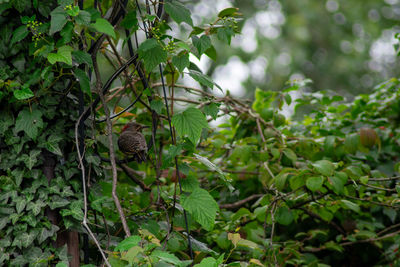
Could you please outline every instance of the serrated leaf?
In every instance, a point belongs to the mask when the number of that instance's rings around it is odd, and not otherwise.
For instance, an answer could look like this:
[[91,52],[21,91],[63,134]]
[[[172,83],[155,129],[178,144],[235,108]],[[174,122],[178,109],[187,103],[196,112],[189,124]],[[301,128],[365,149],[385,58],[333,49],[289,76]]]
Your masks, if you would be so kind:
[[140,45],[138,50],[139,56],[140,59],[143,60],[146,70],[150,72],[151,71],[158,65],[163,62],[167,61],[167,53],[155,39],[148,39]]
[[324,177],[322,176],[317,176],[313,177],[310,177],[306,180],[306,184],[307,188],[314,192],[321,189],[324,181]]
[[79,24],[81,25],[88,26],[90,25],[91,15],[89,12],[82,10],[80,10],[78,15],[75,17],[75,21]]
[[126,251],[135,246],[138,246],[140,241],[141,241],[141,237],[136,235],[135,235],[128,237],[122,241],[115,247],[114,251],[118,251],[121,252]]
[[73,50],[72,55],[75,61],[79,64],[86,64],[90,67],[93,67],[93,63],[92,60],[91,55],[83,51],[77,50],[79,51],[74,51]]
[[24,87],[18,90],[14,90],[13,92],[14,96],[17,100],[23,100],[28,99],[32,97],[34,97],[34,95],[30,88],[26,87]]
[[15,126],[15,130],[17,133],[21,131],[23,131],[31,138],[35,140],[38,135],[39,131],[39,129],[43,128],[42,113],[39,109],[34,109],[31,113],[26,107],[24,110],[20,111],[17,118]]
[[206,105],[203,107],[205,115],[210,115],[215,121],[217,118],[217,114],[218,116],[219,109],[218,105],[214,103],[209,103],[211,104]]
[[57,62],[61,62],[65,63],[69,65],[72,65],[72,58],[71,53],[73,50],[73,48],[69,46],[63,46],[59,48],[58,49],[57,53],[49,53],[47,57],[48,61],[52,64],[56,63]]
[[324,175],[329,176],[333,175],[334,170],[335,168],[332,162],[327,160],[321,160],[312,164],[315,169],[320,173]]
[[207,35],[202,35],[200,38],[196,36],[192,36],[192,41],[194,46],[197,48],[199,55],[202,55],[206,50],[210,48],[212,44],[211,45],[211,40],[209,36]]
[[182,22],[185,22],[191,26],[193,26],[193,22],[191,16],[190,10],[180,3],[176,1],[172,1],[170,2],[165,2],[165,10],[171,17],[171,18],[179,24]]
[[95,23],[91,24],[97,31],[108,35],[114,38],[115,40],[116,36],[115,34],[114,27],[105,19],[101,18],[97,18]]
[[209,89],[213,89],[214,85],[222,91],[221,87],[215,83],[214,82],[211,78],[206,75],[205,75],[198,71],[192,70],[191,71],[190,69],[189,74],[191,77],[202,85],[211,88]]
[[210,231],[212,230],[214,225],[215,221],[216,214],[219,209],[217,202],[214,199],[206,190],[200,188],[196,188],[189,196],[183,195],[181,196],[181,200],[180,202],[183,208],[189,212],[195,220],[203,226],[205,230]]
[[29,32],[26,26],[27,25],[23,25],[14,30],[13,35],[11,39],[10,45],[14,45],[13,44],[18,42],[22,40],[27,36]]
[[63,8],[61,7],[57,7],[57,8],[53,10],[50,14],[51,16],[50,29],[49,34],[52,35],[57,32],[61,30],[67,22],[67,14]]
[[174,125],[179,136],[183,136],[187,135],[189,139],[192,143],[196,145],[200,138],[201,134],[203,128],[208,128],[208,124],[205,115],[199,110],[190,106],[189,108],[182,112],[173,116],[172,121],[173,125]]
[[177,69],[181,72],[183,72],[184,69],[188,67],[190,63],[189,58],[189,54],[187,53],[181,53],[172,58],[172,62]]
[[81,89],[84,93],[90,97],[92,97],[90,85],[90,81],[85,71],[82,70],[77,68],[77,69],[74,70],[74,74],[77,79],[79,82]]

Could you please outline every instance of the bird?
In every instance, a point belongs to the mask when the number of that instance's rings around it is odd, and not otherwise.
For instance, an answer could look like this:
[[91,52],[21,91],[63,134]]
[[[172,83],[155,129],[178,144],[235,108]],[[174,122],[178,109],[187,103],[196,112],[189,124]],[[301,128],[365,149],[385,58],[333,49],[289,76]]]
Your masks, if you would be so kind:
[[118,139],[118,146],[120,151],[128,155],[133,155],[139,163],[146,161],[147,151],[147,144],[144,136],[141,132],[143,128],[147,128],[148,127],[135,122],[129,122],[124,126]]

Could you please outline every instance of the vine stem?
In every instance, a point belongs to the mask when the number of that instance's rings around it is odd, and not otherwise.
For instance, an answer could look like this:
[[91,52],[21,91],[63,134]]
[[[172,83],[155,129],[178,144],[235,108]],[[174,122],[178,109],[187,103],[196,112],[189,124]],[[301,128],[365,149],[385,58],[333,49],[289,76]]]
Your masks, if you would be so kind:
[[81,168],[82,178],[83,195],[84,201],[84,217],[82,221],[82,224],[89,234],[95,243],[99,250],[104,260],[105,264],[109,267],[111,267],[111,265],[108,261],[106,255],[105,255],[103,250],[100,245],[99,241],[98,241],[93,233],[87,223],[87,216],[88,212],[87,203],[87,194],[86,185],[85,168],[83,162],[83,157],[80,151],[79,144],[78,129],[82,119],[85,113],[82,113],[77,121],[75,125],[75,140],[78,157],[79,163]]

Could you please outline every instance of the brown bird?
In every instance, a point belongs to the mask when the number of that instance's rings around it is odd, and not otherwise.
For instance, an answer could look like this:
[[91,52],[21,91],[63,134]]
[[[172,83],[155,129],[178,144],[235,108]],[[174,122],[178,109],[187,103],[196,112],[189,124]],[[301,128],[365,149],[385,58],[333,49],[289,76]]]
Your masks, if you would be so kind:
[[149,127],[134,122],[130,122],[125,125],[118,139],[118,146],[120,150],[124,153],[128,155],[133,155],[139,163],[145,161],[146,161],[147,149],[147,144],[144,136],[141,132],[143,128]]

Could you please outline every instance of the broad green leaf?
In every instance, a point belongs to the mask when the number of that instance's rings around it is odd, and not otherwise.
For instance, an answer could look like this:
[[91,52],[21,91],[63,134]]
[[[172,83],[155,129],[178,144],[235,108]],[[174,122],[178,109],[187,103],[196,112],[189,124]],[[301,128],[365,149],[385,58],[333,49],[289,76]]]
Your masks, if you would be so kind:
[[194,46],[197,48],[200,57],[208,48],[210,48],[212,44],[211,45],[211,40],[209,36],[207,35],[202,35],[200,38],[196,36],[192,36],[192,41]]
[[80,10],[78,15],[75,17],[75,21],[79,24],[81,25],[88,26],[90,25],[91,15],[89,12],[82,10]]
[[180,200],[182,207],[190,213],[195,220],[203,226],[205,230],[210,231],[213,229],[215,221],[216,214],[219,209],[217,202],[214,199],[206,190],[200,188],[196,188],[189,196],[181,195],[181,200]]
[[28,99],[32,97],[34,97],[34,95],[30,88],[26,87],[24,87],[18,90],[14,90],[13,92],[14,96],[17,100],[23,100]]
[[85,71],[78,68],[77,67],[74,71],[74,74],[77,79],[79,82],[81,89],[84,93],[90,97],[92,97],[90,85],[90,81]]
[[202,259],[203,260],[199,263],[194,265],[194,267],[218,267],[217,261],[213,258],[212,257],[209,257]]
[[276,188],[280,191],[282,191],[285,187],[286,181],[289,174],[289,173],[282,171],[274,178]]
[[136,15],[136,10],[134,10],[129,12],[125,15],[125,16],[120,25],[126,29],[128,30],[135,31],[138,29],[138,21]]
[[239,9],[235,7],[228,7],[230,8],[226,8],[219,12],[218,15],[219,18],[222,18],[234,15]]
[[49,53],[47,57],[48,61],[52,64],[56,63],[57,62],[61,62],[65,63],[69,65],[72,65],[72,58],[71,53],[73,50],[73,48],[65,45],[59,48],[58,49],[57,53]]
[[17,118],[15,126],[15,130],[17,133],[21,131],[23,131],[31,138],[35,140],[38,135],[39,131],[43,126],[42,116],[42,112],[37,109],[33,109],[31,113],[28,108],[23,109],[25,110],[20,111]]
[[114,29],[112,25],[105,19],[101,18],[97,18],[95,23],[90,24],[97,30],[97,31],[108,35],[114,38],[115,39],[116,37]]
[[293,164],[295,164],[297,160],[297,155],[293,152],[294,151],[288,148],[284,148],[286,149],[283,149],[283,154],[292,161]]
[[328,182],[332,185],[333,189],[333,191],[337,194],[343,194],[344,192],[344,184],[345,184],[342,179],[337,176],[332,176],[328,178]]
[[21,213],[24,209],[27,203],[27,201],[26,200],[22,198],[18,198],[16,202],[16,209],[17,213]]
[[348,209],[350,209],[358,213],[359,211],[360,213],[360,209],[359,205],[356,204],[348,200],[340,200],[343,205],[342,206]]
[[195,145],[196,145],[200,138],[201,134],[203,128],[208,128],[208,124],[205,115],[198,109],[191,107],[182,112],[173,116],[172,122],[176,129],[179,136],[187,135],[190,141]]
[[60,31],[64,26],[67,22],[67,14],[65,10],[61,7],[57,7],[57,8],[53,10],[50,14],[51,16],[50,29],[49,34],[52,35],[55,33]]
[[18,42],[22,40],[27,36],[29,32],[26,26],[27,25],[23,25],[19,27],[13,32],[13,35],[11,39],[10,45],[14,45],[13,44]]
[[42,208],[47,206],[47,204],[41,200],[37,200],[36,202],[29,202],[26,208],[27,210],[31,210],[34,216],[36,216],[41,212]]
[[332,162],[327,160],[320,160],[312,164],[315,169],[320,173],[327,176],[333,175],[334,170],[335,168]]
[[84,216],[84,214],[81,207],[82,203],[79,201],[75,201],[70,204],[71,212],[72,217],[73,217],[78,220],[82,220]]
[[292,213],[287,207],[283,206],[284,207],[279,207],[275,214],[275,218],[278,223],[284,225],[288,225],[292,222],[294,218]]
[[184,69],[188,67],[190,63],[189,58],[189,54],[184,52],[183,52],[172,58],[172,62],[177,69],[181,72],[183,72]]
[[215,103],[212,103],[205,105],[203,108],[205,114],[208,115],[210,115],[215,121],[217,118],[217,117],[219,110],[219,106]]
[[182,22],[185,22],[191,26],[193,26],[193,22],[191,16],[190,10],[183,5],[177,1],[167,1],[169,2],[165,2],[165,10],[171,17],[171,18],[179,24]]
[[40,244],[47,239],[53,237],[54,235],[59,229],[60,228],[55,225],[52,225],[50,230],[45,227],[42,228],[39,234],[37,239],[39,243]]
[[233,30],[231,28],[227,28],[223,27],[225,28],[219,28],[217,31],[217,38],[222,41],[230,45],[232,37],[234,34]]
[[314,192],[321,189],[324,181],[324,177],[322,176],[317,176],[313,177],[309,177],[306,181],[306,187],[312,191]]
[[92,60],[91,55],[83,51],[77,50],[79,51],[72,51],[72,55],[75,61],[79,64],[86,64],[90,67],[93,67],[93,63]]
[[163,261],[163,262],[167,262],[172,264],[175,266],[180,266],[181,264],[181,262],[176,256],[165,251],[157,250],[155,250],[151,255],[156,257]]
[[141,237],[136,235],[135,235],[128,237],[122,241],[115,247],[114,251],[118,251],[121,252],[126,251],[135,246],[138,246],[140,241],[141,241]]
[[140,45],[138,50],[139,56],[140,59],[143,60],[146,70],[150,72],[151,71],[158,65],[163,62],[167,61],[167,53],[155,39],[148,39]]
[[162,110],[162,109],[164,106],[163,102],[159,99],[158,99],[151,101],[150,106],[152,110],[156,111],[157,114],[161,114]]
[[211,78],[206,75],[205,75],[198,71],[192,70],[191,71],[190,69],[189,74],[191,77],[202,85],[211,88],[209,89],[213,89],[214,85],[222,91],[221,87],[215,83],[214,82]]
[[49,205],[50,209],[54,209],[67,206],[70,202],[68,199],[60,197],[61,196],[55,195],[51,198],[51,201],[49,201]]

